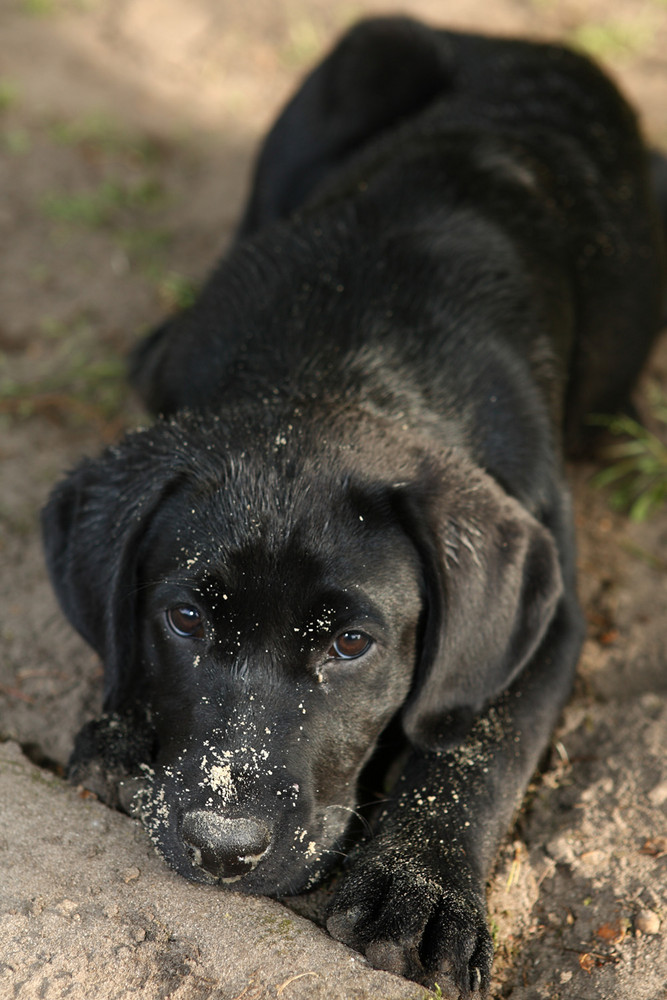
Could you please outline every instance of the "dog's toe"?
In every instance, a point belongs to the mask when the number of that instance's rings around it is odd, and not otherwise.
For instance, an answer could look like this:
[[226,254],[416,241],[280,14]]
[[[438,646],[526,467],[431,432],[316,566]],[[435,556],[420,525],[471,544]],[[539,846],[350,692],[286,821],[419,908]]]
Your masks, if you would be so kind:
[[438,984],[444,996],[467,998],[484,995],[489,988],[493,949],[486,923],[483,901],[470,889],[447,885],[447,880],[434,879],[411,873],[404,868],[391,870],[377,862],[370,866],[355,866],[341,885],[329,915],[327,927],[333,937],[364,953],[372,966],[434,986]]

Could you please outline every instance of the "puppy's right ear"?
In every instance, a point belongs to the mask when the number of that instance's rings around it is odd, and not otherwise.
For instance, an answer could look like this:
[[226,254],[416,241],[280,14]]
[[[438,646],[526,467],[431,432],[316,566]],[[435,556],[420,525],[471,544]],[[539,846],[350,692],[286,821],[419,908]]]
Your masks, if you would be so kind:
[[468,723],[506,690],[531,660],[547,634],[564,590],[557,545],[550,531],[514,497],[508,494],[490,475],[452,448],[438,469],[428,470],[412,496],[409,489],[400,497],[404,522],[422,560],[424,611],[421,651],[414,684],[403,714],[404,731],[413,745],[428,751],[443,749],[458,739],[458,726]]
[[120,445],[110,448],[97,459],[85,460],[55,487],[42,513],[42,527],[47,566],[51,581],[62,608],[69,621],[98,654],[105,665],[105,710],[115,711],[121,708],[129,679],[136,629],[136,580],[138,549],[150,517],[178,475],[173,455],[151,446],[151,430],[128,435]]

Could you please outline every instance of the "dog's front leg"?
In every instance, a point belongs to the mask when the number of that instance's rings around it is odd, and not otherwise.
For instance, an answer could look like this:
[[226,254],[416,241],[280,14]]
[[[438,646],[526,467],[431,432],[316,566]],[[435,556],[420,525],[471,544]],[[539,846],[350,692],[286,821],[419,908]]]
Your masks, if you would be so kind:
[[335,898],[327,925],[331,935],[364,952],[372,965],[444,989],[453,984],[454,996],[484,995],[489,987],[493,950],[486,919],[486,880],[498,848],[550,736],[569,688],[581,638],[580,620],[575,605],[564,602],[541,649],[520,679],[486,712],[478,718],[461,744],[450,749],[413,751],[378,824],[377,835],[355,852]]
[[128,711],[120,713],[106,713],[86,723],[77,735],[74,748],[68,764],[68,780],[93,792],[108,805],[128,811],[128,790],[131,786],[127,782],[138,775],[142,764],[147,765],[152,761],[154,754],[154,735],[147,721],[146,711]]
[[391,804],[382,815],[377,835],[350,857],[350,867],[336,895],[327,926],[332,935],[366,954],[370,964],[406,977],[444,988],[448,976],[464,997],[488,989],[493,950],[486,920],[485,874],[479,854],[478,803],[470,800],[470,792],[478,789],[481,769],[462,766],[470,743],[456,751],[414,754],[396,789]]

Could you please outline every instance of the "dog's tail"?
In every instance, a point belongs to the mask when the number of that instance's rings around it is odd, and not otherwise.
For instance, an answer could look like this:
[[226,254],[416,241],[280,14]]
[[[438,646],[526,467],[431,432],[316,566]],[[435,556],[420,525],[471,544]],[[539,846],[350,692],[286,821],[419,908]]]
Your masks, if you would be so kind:
[[322,180],[364,145],[403,119],[414,116],[450,85],[451,69],[443,55],[443,43],[437,32],[409,18],[386,17],[362,21],[349,31],[328,56],[307,78],[280,115],[264,143],[257,163],[252,192],[236,237],[242,238],[295,211]]
[[650,155],[650,167],[652,184],[663,234],[665,273],[665,288],[663,304],[663,322],[667,325],[667,154],[653,148]]

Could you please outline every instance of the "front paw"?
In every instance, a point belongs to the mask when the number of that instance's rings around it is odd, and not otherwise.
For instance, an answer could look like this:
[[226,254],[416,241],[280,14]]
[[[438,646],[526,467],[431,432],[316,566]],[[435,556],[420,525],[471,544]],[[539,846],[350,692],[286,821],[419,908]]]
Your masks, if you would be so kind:
[[338,891],[331,908],[327,928],[333,937],[364,953],[373,966],[441,989],[443,997],[466,998],[485,995],[489,988],[493,949],[486,922],[485,905],[480,893],[473,891],[458,872],[454,883],[419,872],[417,863],[411,871],[409,864],[392,866],[379,858],[371,864],[359,864],[347,875]]
[[95,794],[110,806],[128,811],[123,795],[123,783],[136,772],[140,764],[151,761],[153,738],[146,724],[130,714],[107,713],[89,722],[78,733],[68,767],[68,778],[71,783],[81,785]]

